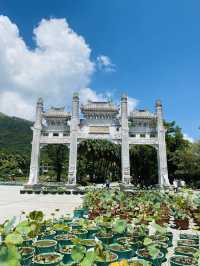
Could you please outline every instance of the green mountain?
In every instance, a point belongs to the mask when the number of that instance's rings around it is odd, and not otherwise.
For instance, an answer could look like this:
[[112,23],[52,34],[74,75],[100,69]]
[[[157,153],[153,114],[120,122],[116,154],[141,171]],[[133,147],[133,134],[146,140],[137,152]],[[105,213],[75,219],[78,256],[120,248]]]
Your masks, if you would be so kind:
[[29,154],[31,149],[32,131],[30,127],[33,125],[33,122],[20,118],[8,116],[2,113],[0,113],[0,149],[3,150],[7,151],[9,153],[19,153],[24,155],[28,155]]

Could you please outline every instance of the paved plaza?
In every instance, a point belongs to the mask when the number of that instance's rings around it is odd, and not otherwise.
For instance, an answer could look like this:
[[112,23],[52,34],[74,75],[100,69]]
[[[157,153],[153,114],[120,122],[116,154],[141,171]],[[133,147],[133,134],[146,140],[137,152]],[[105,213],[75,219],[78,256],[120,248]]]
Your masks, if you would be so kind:
[[0,224],[6,219],[15,216],[19,217],[22,210],[23,211],[28,212],[34,210],[42,210],[45,214],[49,216],[56,208],[60,209],[59,215],[66,213],[72,213],[73,209],[81,205],[82,201],[81,196],[77,195],[34,195],[36,194],[26,195],[20,194],[20,189],[23,187],[17,186],[0,186]]

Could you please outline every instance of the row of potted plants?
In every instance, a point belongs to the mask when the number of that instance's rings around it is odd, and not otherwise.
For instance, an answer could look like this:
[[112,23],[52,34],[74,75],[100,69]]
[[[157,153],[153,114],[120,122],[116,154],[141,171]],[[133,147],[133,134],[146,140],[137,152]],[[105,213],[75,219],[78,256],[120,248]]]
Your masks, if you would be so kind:
[[[101,265],[105,266],[128,265],[136,266],[151,265],[159,266],[166,261],[168,250],[173,244],[173,234],[170,230],[170,226],[179,229],[184,229],[188,228],[189,224],[185,225],[185,221],[195,217],[198,221],[199,206],[199,196],[188,191],[178,194],[155,191],[150,191],[147,193],[140,191],[132,195],[116,190],[100,189],[102,190],[89,190],[84,197],[83,206],[74,210],[74,216],[70,217],[66,215],[60,217],[58,208],[49,220],[41,211],[34,211],[28,214],[22,213],[18,225],[15,219],[5,221],[0,227],[1,242],[0,249],[0,265],[4,266],[33,265],[39,266],[44,265],[63,265],[84,266]],[[175,255],[170,260],[171,266],[176,266],[187,265],[196,266],[199,254],[198,237],[194,235],[182,234],[177,242],[177,246],[174,250]],[[148,231],[153,229],[153,233]]]

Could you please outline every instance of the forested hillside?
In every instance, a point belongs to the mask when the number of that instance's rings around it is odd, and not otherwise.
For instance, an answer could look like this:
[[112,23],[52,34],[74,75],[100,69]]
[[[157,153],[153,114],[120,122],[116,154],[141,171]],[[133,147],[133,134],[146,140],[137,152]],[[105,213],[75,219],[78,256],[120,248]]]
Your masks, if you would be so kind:
[[27,120],[21,119],[22,118],[12,117],[8,116],[2,113],[0,113],[0,149],[5,151],[9,153],[14,153],[14,154],[18,153],[23,154],[28,154],[30,153],[32,134],[32,132],[30,128],[31,127],[33,123]]

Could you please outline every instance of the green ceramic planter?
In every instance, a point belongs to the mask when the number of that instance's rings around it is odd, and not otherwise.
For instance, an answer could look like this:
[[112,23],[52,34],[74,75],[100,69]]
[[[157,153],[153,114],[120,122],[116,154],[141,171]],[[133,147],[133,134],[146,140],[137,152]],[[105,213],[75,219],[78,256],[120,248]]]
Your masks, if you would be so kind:
[[98,227],[95,227],[91,228],[87,228],[88,233],[88,237],[87,235],[88,239],[91,239],[95,237],[95,234],[97,234],[99,230],[99,228]]
[[70,223],[72,224],[68,224],[73,228],[71,229],[78,229],[76,230],[81,229],[82,229],[82,226],[78,224],[74,223]]
[[24,246],[28,247],[31,247],[33,245],[34,239],[32,238],[28,238],[30,239],[25,239],[22,244],[22,246],[26,247]]
[[97,234],[96,237],[104,244],[112,244],[113,240],[113,235],[106,235],[108,236],[104,235]]
[[24,266],[31,266],[32,264],[32,260],[34,253],[34,248],[28,247],[23,247],[21,248],[20,249],[21,261],[21,265]]
[[199,244],[194,240],[184,239],[179,240],[177,242],[177,246],[188,246],[196,248],[199,248]]
[[108,266],[110,263],[115,262],[119,259],[118,258],[117,254],[114,253],[110,253],[111,257],[111,258],[106,261],[104,261],[96,260],[95,263],[97,266]]
[[195,243],[199,243],[199,236],[198,235],[190,234],[180,234],[180,239],[184,239],[193,240],[197,242]]
[[82,245],[85,246],[87,250],[91,248],[95,247],[96,243],[97,242],[93,239],[83,239]]
[[82,209],[75,209],[73,213],[74,214],[74,218],[83,218],[84,212],[84,210]]
[[193,255],[199,250],[197,249],[192,247],[184,246],[178,246],[180,247],[176,247],[174,251],[175,251],[175,255],[187,256],[192,257],[193,257]]
[[70,219],[66,218],[63,218],[63,223],[66,225],[70,225],[68,224],[72,223],[72,219],[68,218]]
[[168,246],[171,247],[173,246],[173,233],[172,232],[168,232],[167,231],[166,236],[168,239]]
[[33,245],[35,248],[35,250],[36,254],[45,253],[50,253],[55,251],[57,245],[57,241],[53,240],[38,240],[40,241],[36,241]]
[[154,259],[151,257],[147,255],[141,253],[145,250],[143,249],[141,249],[137,251],[137,256],[140,260],[141,259],[145,260],[149,262],[154,266],[158,266],[162,265],[162,264],[165,260],[165,256],[161,251],[160,253],[158,257],[159,258]]
[[117,243],[109,245],[109,247],[108,247],[111,251],[112,252],[118,255],[118,258],[119,260],[124,259],[131,259],[129,258],[133,257],[133,251],[131,247],[132,246],[122,245],[121,245]]
[[63,262],[64,264],[72,262],[71,253],[71,251],[73,247],[73,245],[67,245],[65,246],[64,246],[59,249],[59,254],[60,252],[63,256]]
[[60,234],[62,235],[58,235],[54,237],[54,241],[55,240],[59,243],[57,244],[63,246],[66,245],[71,245],[72,243],[72,241],[70,241],[76,237],[72,234]]
[[55,231],[47,232],[49,231],[45,232],[44,232],[38,236],[38,240],[50,240],[54,239],[54,238],[56,234],[56,232]]
[[38,255],[33,258],[33,265],[36,266],[56,266],[61,264],[59,263],[61,263],[63,259],[63,255],[59,253],[54,252],[52,253],[43,253]]
[[88,231],[87,230],[79,229],[74,229],[73,231],[72,229],[70,233],[74,235],[79,238],[84,239],[86,239],[88,234]]
[[186,256],[174,256],[170,258],[170,265],[173,266],[198,266],[198,262],[193,258]]
[[133,252],[133,256],[134,256],[136,252],[140,247],[141,249],[142,243],[143,242],[133,242],[133,239],[129,237],[122,237],[117,239],[117,243],[124,245],[128,245],[131,246]]

